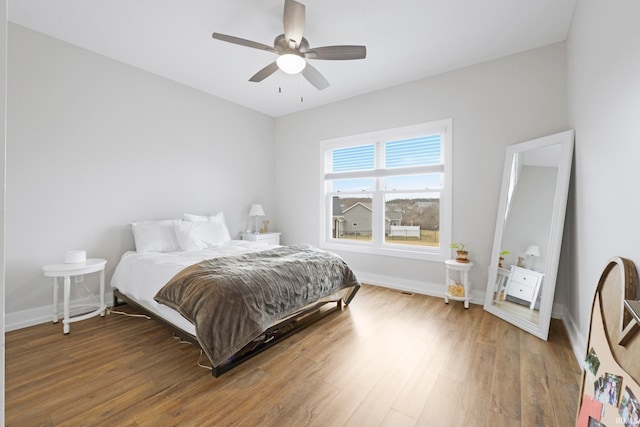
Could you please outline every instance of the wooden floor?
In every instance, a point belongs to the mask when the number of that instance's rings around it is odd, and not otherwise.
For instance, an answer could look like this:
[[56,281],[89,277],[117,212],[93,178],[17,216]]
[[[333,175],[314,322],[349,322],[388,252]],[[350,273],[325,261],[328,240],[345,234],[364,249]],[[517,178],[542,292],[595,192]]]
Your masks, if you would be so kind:
[[112,314],[71,324],[71,334],[63,336],[61,324],[46,324],[6,333],[6,382],[5,421],[8,426],[62,425],[75,426],[109,425],[114,426],[230,426],[519,426],[573,426],[579,394],[580,371],[561,323],[553,320],[548,343],[538,339],[483,311],[481,306],[472,305],[466,311],[460,302],[445,303],[439,298],[406,294],[364,285],[350,307],[323,320],[216,379],[208,371],[197,366],[199,351],[190,345],[178,343],[167,330],[149,320]]

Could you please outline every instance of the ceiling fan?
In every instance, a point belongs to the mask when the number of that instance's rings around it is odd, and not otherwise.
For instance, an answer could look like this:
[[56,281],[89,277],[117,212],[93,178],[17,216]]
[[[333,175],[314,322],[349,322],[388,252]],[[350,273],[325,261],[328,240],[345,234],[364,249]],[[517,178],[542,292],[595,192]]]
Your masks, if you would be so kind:
[[305,5],[293,0],[285,0],[283,21],[284,25],[284,34],[279,35],[275,38],[273,47],[257,42],[214,32],[212,38],[256,49],[264,50],[278,54],[277,60],[263,68],[250,78],[250,82],[260,82],[279,69],[289,74],[301,73],[315,87],[321,91],[329,86],[328,82],[317,69],[305,60],[309,59],[332,60],[343,60],[362,59],[366,57],[366,46],[345,45],[310,48],[308,41],[303,36],[305,17]]

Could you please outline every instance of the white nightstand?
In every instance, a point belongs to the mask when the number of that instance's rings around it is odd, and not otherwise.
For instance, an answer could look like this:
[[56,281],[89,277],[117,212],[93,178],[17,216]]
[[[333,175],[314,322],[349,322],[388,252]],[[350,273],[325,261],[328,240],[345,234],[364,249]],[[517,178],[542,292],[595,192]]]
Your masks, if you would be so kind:
[[268,232],[266,233],[261,233],[257,234],[253,233],[243,233],[241,236],[242,240],[252,241],[265,244],[280,245],[280,234],[282,233],[276,232]]
[[539,272],[515,266],[512,266],[508,282],[506,288],[506,294],[528,302],[530,310],[534,310],[544,276],[544,274]]
[[[90,318],[97,315],[104,316],[106,308],[104,300],[104,292],[105,284],[104,271],[107,261],[104,259],[86,259],[86,261],[78,263],[70,263],[46,265],[42,267],[45,277],[53,277],[53,323],[58,323],[58,288],[59,290],[58,278],[64,277],[64,299],[63,330],[64,334],[70,333],[70,323]],[[96,309],[92,312],[77,316],[71,318],[69,312],[71,307],[69,303],[70,293],[70,277],[88,274],[100,272],[100,302]],[[88,307],[84,304],[74,304],[73,307]],[[89,307],[94,307],[94,304]]]

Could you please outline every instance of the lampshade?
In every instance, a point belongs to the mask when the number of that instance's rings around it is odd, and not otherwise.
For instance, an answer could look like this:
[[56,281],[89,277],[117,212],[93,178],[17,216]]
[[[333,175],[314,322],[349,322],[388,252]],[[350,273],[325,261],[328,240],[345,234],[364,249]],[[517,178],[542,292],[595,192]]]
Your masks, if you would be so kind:
[[538,246],[534,245],[531,245],[526,249],[525,254],[525,255],[530,256],[540,257],[540,250]]
[[297,54],[293,53],[284,53],[277,58],[276,62],[279,68],[284,72],[290,74],[296,74],[302,71],[306,66],[306,61],[302,57]]
[[265,216],[265,213],[263,208],[261,204],[252,204],[250,208],[249,215],[253,217],[258,216]]

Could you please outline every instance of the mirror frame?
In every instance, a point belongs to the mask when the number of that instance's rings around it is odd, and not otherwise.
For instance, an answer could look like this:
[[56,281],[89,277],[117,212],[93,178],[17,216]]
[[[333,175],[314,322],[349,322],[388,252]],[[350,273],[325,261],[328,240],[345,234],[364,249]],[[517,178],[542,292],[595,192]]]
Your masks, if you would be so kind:
[[[506,151],[496,225],[487,285],[485,296],[484,310],[546,341],[548,336],[556,284],[557,273],[561,247],[573,156],[574,130],[564,132],[508,146]],[[561,148],[553,207],[553,211],[549,236],[549,240],[541,294],[539,315],[537,324],[502,309],[493,303],[493,296],[497,275],[497,269],[502,238],[504,229],[508,187],[513,158],[516,153],[520,153],[557,144],[561,144]]]

